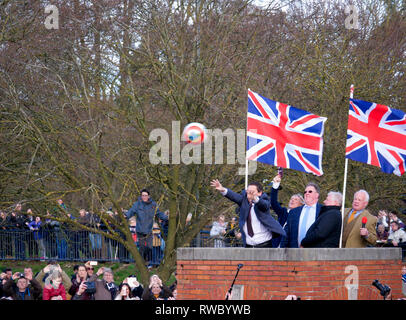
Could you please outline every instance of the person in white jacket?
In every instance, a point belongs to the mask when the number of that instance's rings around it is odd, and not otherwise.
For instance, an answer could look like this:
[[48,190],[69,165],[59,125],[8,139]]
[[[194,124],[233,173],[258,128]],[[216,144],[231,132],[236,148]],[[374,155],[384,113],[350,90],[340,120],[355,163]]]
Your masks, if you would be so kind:
[[406,242],[406,232],[402,229],[400,227],[398,222],[396,221],[392,221],[390,225],[393,232],[389,235],[387,240],[387,244],[397,247],[401,242]]
[[210,233],[210,237],[215,239],[214,240],[214,247],[217,248],[225,247],[224,235],[226,234],[227,222],[225,222],[225,216],[223,215],[219,215],[218,220],[214,222],[213,223]]

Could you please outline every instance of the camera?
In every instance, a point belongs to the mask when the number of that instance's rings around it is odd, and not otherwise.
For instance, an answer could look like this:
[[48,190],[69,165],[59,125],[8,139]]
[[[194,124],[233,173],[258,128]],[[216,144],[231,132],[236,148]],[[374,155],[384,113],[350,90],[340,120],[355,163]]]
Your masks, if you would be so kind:
[[87,288],[85,290],[86,293],[93,294],[96,292],[95,282],[93,281],[86,281],[85,284]]
[[390,293],[391,289],[389,286],[381,284],[379,281],[379,280],[376,279],[376,280],[372,282],[372,285],[376,287],[380,292],[381,295],[385,298]]

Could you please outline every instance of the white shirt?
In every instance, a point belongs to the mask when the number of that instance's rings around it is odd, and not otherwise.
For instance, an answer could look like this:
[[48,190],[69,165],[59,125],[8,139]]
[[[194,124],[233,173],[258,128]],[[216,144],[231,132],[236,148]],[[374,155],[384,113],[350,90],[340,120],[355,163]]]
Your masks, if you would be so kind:
[[[246,244],[251,245],[257,245],[270,240],[272,239],[272,235],[258,219],[255,212],[254,207],[255,206],[251,206],[250,215],[251,213],[251,223],[254,234],[253,238],[248,235],[247,224],[246,222],[243,227],[243,231],[246,237]],[[252,202],[255,204],[259,201],[259,197],[258,197]],[[221,193],[224,197],[227,193],[228,189],[225,190],[227,191]]]
[[[246,243],[249,245],[257,245],[270,240],[271,238],[272,240],[272,235],[264,226],[258,219],[255,213],[254,206],[251,206],[250,215],[251,213],[251,222],[254,235],[253,237],[248,236],[247,223],[244,224],[243,229],[244,232],[246,236]],[[258,200],[254,203],[258,202],[259,198]]]
[[[306,224],[306,232],[314,222],[316,218],[316,209],[317,203],[312,206],[311,205],[309,210],[307,219]],[[305,205],[303,207],[300,215],[298,233],[298,244],[300,248],[301,239],[302,240],[305,236],[307,234],[301,235],[300,236],[300,232],[303,221],[304,216],[307,209],[305,208],[309,207],[309,206]]]

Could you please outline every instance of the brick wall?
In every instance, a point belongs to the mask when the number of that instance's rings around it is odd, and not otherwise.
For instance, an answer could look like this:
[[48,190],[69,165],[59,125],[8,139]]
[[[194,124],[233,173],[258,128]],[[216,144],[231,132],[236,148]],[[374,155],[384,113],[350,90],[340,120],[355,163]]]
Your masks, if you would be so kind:
[[337,249],[256,249],[234,248],[179,248],[178,253],[177,267],[178,295],[179,299],[223,300],[235,276],[238,264],[243,264],[233,287],[237,287],[244,300],[276,300],[285,299],[288,294],[295,294],[303,299],[322,300],[345,300],[349,299],[368,300],[382,300],[379,291],[370,284],[376,279],[392,288],[393,299],[402,297],[402,287],[401,274],[402,262],[400,249],[393,248]]

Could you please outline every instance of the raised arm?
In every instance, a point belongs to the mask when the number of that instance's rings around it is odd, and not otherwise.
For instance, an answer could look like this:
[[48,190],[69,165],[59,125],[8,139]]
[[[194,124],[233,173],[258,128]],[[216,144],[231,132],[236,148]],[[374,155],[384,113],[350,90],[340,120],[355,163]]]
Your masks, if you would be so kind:
[[227,191],[227,189],[223,187],[219,180],[217,179],[215,179],[211,181],[210,185],[221,193],[223,193]]
[[239,205],[241,205],[243,198],[244,197],[240,194],[233,192],[233,191],[222,186],[218,179],[216,179],[211,181],[211,186],[217,190],[224,196],[230,200],[238,204]]

